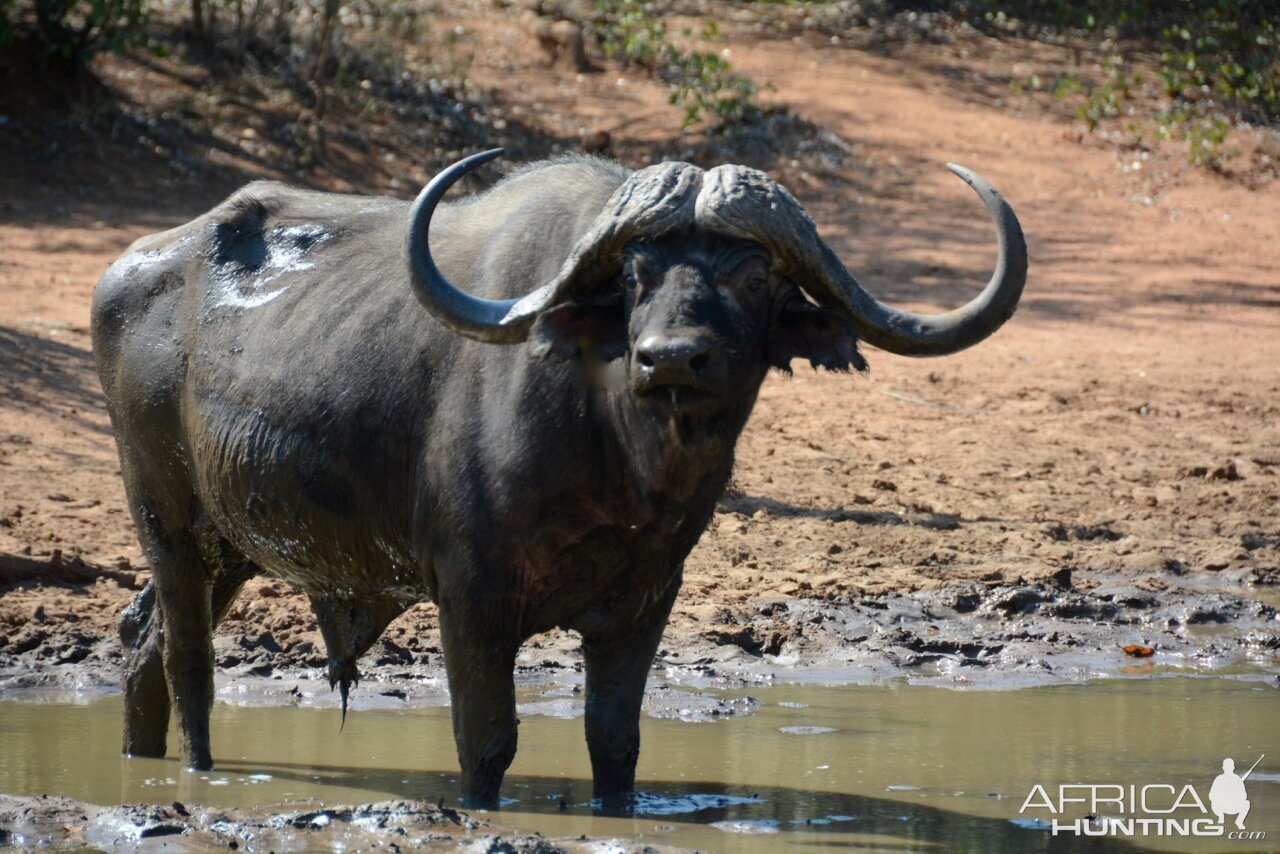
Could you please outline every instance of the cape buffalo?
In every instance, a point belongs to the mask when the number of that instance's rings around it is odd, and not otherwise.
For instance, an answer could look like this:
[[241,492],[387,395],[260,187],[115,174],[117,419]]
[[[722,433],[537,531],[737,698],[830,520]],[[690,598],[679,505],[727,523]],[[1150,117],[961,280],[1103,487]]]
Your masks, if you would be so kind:
[[601,159],[569,158],[529,165],[482,194],[445,206],[439,199],[461,175],[502,152],[465,158],[434,177],[415,203],[305,191],[255,182],[187,225],[141,239],[107,271],[95,290],[92,314],[94,348],[118,445],[130,507],[154,582],[120,620],[126,647],[124,751],[162,757],[170,705],[177,713],[183,764],[211,768],[212,632],[247,578],[265,571],[309,594],[328,646],[330,678],[348,688],[357,660],[395,616],[423,599],[438,602],[464,803],[492,805],[518,742],[512,666],[522,640],[558,626],[581,634],[586,673],[585,726],[597,797],[618,798],[631,793],[639,747],[638,718],[646,676],[681,581],[682,564],[708,522],[731,471],[734,447],[768,371],[800,358],[832,372],[866,368],[855,341],[911,357],[950,354],[986,338],[1013,313],[1024,284],[1028,258],[1012,208],[979,175],[951,166],[977,193],[997,225],[997,270],[980,296],[948,314],[921,316],[882,305],[858,286],[791,194],[761,172],[733,165],[708,170],[671,161],[633,172]]

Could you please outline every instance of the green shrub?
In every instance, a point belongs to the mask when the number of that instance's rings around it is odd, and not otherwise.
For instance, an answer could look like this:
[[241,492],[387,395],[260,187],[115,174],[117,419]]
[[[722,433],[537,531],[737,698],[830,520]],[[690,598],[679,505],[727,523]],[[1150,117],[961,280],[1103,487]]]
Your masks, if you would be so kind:
[[1249,118],[1260,121],[1280,120],[1280,8],[1272,6],[1270,15],[1263,15],[1262,3],[1215,1],[1197,4],[1197,13],[1162,30],[1161,76],[1169,95],[1195,100],[1208,90],[1244,111]]
[[1280,9],[1275,0],[1048,0],[892,0],[887,4],[894,9],[924,8],[941,9],[993,30],[1007,29],[1014,18],[1035,28],[1073,28],[1103,41],[1117,37],[1154,50],[1160,61],[1160,76],[1169,95],[1197,103],[1211,94],[1252,121],[1267,122],[1280,121]]
[[[1092,133],[1103,120],[1134,112],[1128,130],[1185,142],[1189,162],[1220,170],[1231,155],[1226,139],[1233,122],[1241,120],[1273,126],[1280,122],[1280,9],[1275,0],[962,0],[916,1],[886,0],[895,9],[928,7],[968,19],[983,28],[1036,37],[1047,31],[1071,29],[1101,49],[1118,52],[1104,64],[1102,79],[1088,84],[1070,75],[1059,80],[1053,92],[1058,98],[1076,101],[1076,116]],[[1140,111],[1131,94],[1143,82],[1137,73],[1125,73],[1120,52],[1156,59],[1159,80],[1173,104],[1157,113]],[[1038,78],[1014,82],[1013,89],[1040,88]]]
[[[713,53],[681,50],[669,41],[665,24],[659,19],[648,14],[640,0],[596,0],[598,19],[595,26],[596,35],[606,56],[619,60],[624,66],[634,64],[649,71],[670,86],[669,103],[683,107],[682,128],[688,128],[706,117],[712,117],[728,132],[733,132],[759,115],[760,111],[756,101],[757,87],[751,80],[735,73],[725,59]],[[708,21],[701,35],[705,39],[716,39],[720,33],[714,22]]]
[[1077,79],[1068,75],[1060,79],[1054,90],[1055,98],[1064,99],[1077,95],[1082,96],[1075,110],[1076,118],[1085,124],[1092,133],[1103,119],[1121,116],[1124,103],[1128,100],[1131,90],[1141,85],[1142,77],[1140,72],[1127,73],[1122,70],[1122,64],[1118,58],[1113,58],[1105,64],[1106,77],[1102,82],[1091,86],[1086,86]]
[[21,42],[33,47],[38,55],[76,67],[82,66],[97,52],[103,50],[119,50],[139,39],[146,16],[145,0],[0,0],[0,45],[6,46]]
[[596,9],[599,15],[595,30],[603,51],[607,57],[618,60],[624,67],[634,64],[651,71],[656,71],[666,63],[669,55],[676,51],[667,41],[665,24],[661,20],[648,16],[640,0],[596,0]]

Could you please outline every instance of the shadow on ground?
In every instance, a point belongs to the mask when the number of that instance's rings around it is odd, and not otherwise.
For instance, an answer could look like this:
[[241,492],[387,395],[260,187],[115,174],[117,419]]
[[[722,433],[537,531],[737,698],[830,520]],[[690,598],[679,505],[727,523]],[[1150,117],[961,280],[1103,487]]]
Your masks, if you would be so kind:
[[967,522],[976,521],[986,522],[999,521],[987,518],[968,520],[956,514],[932,512],[912,514],[893,512],[865,510],[855,510],[842,507],[829,508],[809,507],[777,500],[768,497],[736,494],[724,496],[718,504],[719,511],[737,513],[748,516],[762,510],[778,518],[801,518],[840,522],[850,521],[864,526],[888,526],[909,525],[932,530],[947,531],[954,530]]
[[105,403],[97,377],[93,358],[86,337],[84,348],[0,325],[0,398],[5,399],[4,408],[8,410],[49,412],[70,420],[79,428],[105,436],[112,435],[109,426],[100,415],[105,409]]

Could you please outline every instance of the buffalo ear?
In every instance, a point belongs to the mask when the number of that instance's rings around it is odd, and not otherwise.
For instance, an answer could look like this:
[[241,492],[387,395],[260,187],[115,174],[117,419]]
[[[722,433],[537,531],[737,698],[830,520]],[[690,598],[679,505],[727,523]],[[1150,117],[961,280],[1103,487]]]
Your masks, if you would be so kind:
[[867,370],[867,364],[857,349],[855,332],[850,322],[842,316],[797,297],[790,300],[773,321],[767,344],[767,355],[770,365],[790,373],[790,361],[795,358],[807,358],[815,369],[820,367],[832,371]]
[[620,297],[611,296],[564,303],[542,312],[532,326],[529,338],[530,352],[533,358],[541,360],[551,357],[567,361],[577,361],[586,358],[593,361],[608,362],[623,355],[627,348],[626,326]]

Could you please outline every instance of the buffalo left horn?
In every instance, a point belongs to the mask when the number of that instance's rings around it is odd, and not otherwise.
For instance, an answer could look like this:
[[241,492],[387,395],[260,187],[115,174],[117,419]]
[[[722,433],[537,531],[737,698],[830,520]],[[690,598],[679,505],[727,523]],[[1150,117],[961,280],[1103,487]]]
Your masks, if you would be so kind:
[[695,220],[700,227],[758,241],[773,254],[784,274],[810,293],[817,301],[850,317],[861,339],[888,352],[909,356],[940,356],[960,351],[990,336],[1014,313],[1025,284],[1028,265],[1026,244],[1016,215],[997,190],[978,174],[951,163],[947,167],[971,186],[981,199],[996,227],[998,252],[995,270],[985,288],[966,304],[946,313],[925,315],[894,308],[873,298],[859,283],[820,236],[810,217],[785,189],[759,170],[729,164],[707,171],[696,203]]

